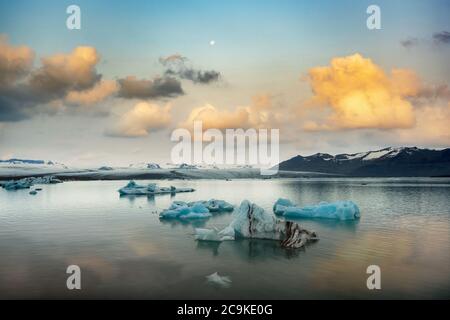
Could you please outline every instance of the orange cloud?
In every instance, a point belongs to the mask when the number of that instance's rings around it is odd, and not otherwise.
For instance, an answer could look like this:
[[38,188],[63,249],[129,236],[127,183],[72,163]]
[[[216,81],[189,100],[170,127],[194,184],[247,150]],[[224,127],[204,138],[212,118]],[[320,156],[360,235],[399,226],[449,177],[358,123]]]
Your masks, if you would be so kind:
[[420,88],[420,81],[414,72],[401,69],[394,69],[389,76],[377,65],[369,59],[363,58],[359,53],[346,57],[332,58],[330,66],[310,68],[307,78],[313,91],[314,95],[308,103],[309,109],[313,113],[318,111],[327,112],[317,119],[306,122],[304,126],[304,130],[328,130],[377,128],[381,129],[410,128],[415,125],[415,116],[413,107],[407,98],[416,95]]
[[248,106],[239,106],[231,110],[221,110],[210,104],[207,104],[201,107],[195,108],[192,110],[186,120],[181,123],[181,127],[191,128],[195,120],[196,121],[202,121],[202,126],[204,130],[213,128],[220,130],[238,128],[272,128],[280,120],[281,116],[274,108],[271,95],[259,95],[252,98],[252,103]]
[[20,77],[27,74],[31,70],[34,58],[34,54],[33,50],[26,46],[19,46],[15,47],[8,44],[8,38],[4,35],[0,35],[0,86],[10,86]]
[[65,100],[70,104],[77,105],[88,105],[95,104],[102,101],[113,94],[118,91],[118,85],[116,81],[110,80],[99,81],[93,88],[81,91],[70,91],[67,95]]
[[445,106],[424,106],[416,109],[417,120],[417,124],[415,128],[406,130],[399,130],[395,132],[395,139],[405,144],[415,144],[432,145],[436,147],[446,147],[450,146],[450,129],[449,125],[450,121],[450,102]]
[[210,104],[206,104],[205,106],[194,108],[191,112],[188,117],[181,126],[184,127],[191,127],[195,121],[202,121],[203,129],[207,129],[214,128],[219,130],[229,128],[247,128],[249,125],[249,114],[245,107],[239,107],[232,111],[224,110],[220,110]]
[[69,54],[56,54],[48,57],[42,58],[42,67],[33,73],[30,83],[34,90],[41,93],[52,94],[57,94],[66,93],[67,90],[83,90],[91,88],[102,77],[95,71],[95,65],[99,62],[100,58],[95,48],[91,47],[77,47]]
[[118,123],[111,129],[107,131],[108,135],[119,137],[143,137],[148,135],[152,131],[156,131],[165,128],[170,125],[171,119],[170,109],[171,110],[170,104],[160,108],[157,104],[153,104],[145,102],[140,102],[133,107],[132,109],[121,116]]

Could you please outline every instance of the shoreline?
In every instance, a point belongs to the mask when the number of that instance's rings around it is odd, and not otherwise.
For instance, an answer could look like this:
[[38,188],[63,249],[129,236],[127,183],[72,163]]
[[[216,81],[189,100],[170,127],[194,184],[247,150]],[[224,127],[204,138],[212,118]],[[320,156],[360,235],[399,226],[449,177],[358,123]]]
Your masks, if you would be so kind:
[[221,180],[234,179],[259,179],[298,178],[325,177],[341,177],[340,175],[311,172],[285,171],[280,171],[275,175],[269,176],[261,175],[260,169],[122,169],[104,170],[82,169],[64,169],[56,170],[52,168],[10,168],[0,168],[0,181],[21,179],[31,177],[53,176],[64,181],[76,180],[80,181],[101,180],[181,180],[204,179],[217,179]]
[[63,181],[95,181],[108,180],[112,181],[131,180],[225,180],[248,179],[262,180],[283,179],[289,178],[293,179],[328,178],[344,178],[353,179],[376,178],[421,178],[448,179],[450,176],[351,176],[316,172],[288,171],[280,170],[276,175],[266,176],[261,174],[259,169],[152,169],[120,168],[109,170],[87,169],[73,169],[65,168],[57,169],[45,167],[46,168],[28,167],[0,167],[0,181],[16,180],[25,178],[34,177],[52,176]]

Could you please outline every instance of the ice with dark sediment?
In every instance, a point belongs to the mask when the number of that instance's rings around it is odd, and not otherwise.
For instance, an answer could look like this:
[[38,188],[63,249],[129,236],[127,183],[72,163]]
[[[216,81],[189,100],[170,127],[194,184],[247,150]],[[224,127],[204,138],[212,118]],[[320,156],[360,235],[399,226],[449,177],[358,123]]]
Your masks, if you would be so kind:
[[289,218],[322,218],[342,220],[352,220],[359,219],[361,215],[359,208],[353,201],[338,201],[329,203],[327,202],[322,202],[316,205],[310,205],[302,207],[297,206],[287,199],[280,198],[275,203],[273,207],[274,214]]
[[188,192],[192,192],[196,190],[192,188],[177,188],[173,186],[167,187],[159,187],[156,183],[151,183],[147,185],[140,185],[132,180],[126,185],[117,191],[122,195],[145,195],[160,194],[173,193]]
[[300,248],[312,241],[318,240],[316,233],[302,228],[299,224],[293,222],[277,219],[274,214],[268,212],[248,200],[244,200],[235,214],[234,218],[230,224],[225,228],[219,231],[218,229],[207,229],[199,228],[195,229],[195,239],[199,241],[218,241],[235,240],[240,238],[259,239],[267,239],[280,241],[281,246],[289,248]]

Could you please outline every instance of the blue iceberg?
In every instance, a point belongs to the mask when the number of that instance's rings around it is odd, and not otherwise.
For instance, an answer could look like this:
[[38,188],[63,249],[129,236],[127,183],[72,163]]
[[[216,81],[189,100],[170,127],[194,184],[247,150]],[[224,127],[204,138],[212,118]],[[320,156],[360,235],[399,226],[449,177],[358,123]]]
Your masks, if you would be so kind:
[[223,200],[209,199],[211,200],[206,201],[202,201],[192,202],[187,205],[193,205],[199,203],[207,207],[210,212],[230,212],[234,210],[234,206],[227,202]]
[[203,219],[208,218],[212,216],[212,212],[222,212],[231,211],[235,208],[226,201],[220,200],[210,199],[212,200],[204,201],[191,202],[187,203],[182,201],[174,201],[168,209],[164,210],[160,213],[160,219]]
[[289,200],[280,198],[275,203],[273,207],[274,214],[280,215],[286,218],[322,218],[344,220],[354,220],[360,218],[361,215],[358,207],[353,201],[338,201],[330,203],[326,202],[322,202],[317,205],[312,205],[301,207],[295,205]]

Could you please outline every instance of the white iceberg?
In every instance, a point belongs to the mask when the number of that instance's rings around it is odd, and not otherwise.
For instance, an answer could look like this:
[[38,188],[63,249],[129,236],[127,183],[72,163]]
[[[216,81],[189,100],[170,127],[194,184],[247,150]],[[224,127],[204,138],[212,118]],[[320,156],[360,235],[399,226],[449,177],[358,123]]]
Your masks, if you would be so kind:
[[235,208],[226,201],[212,199],[207,201],[201,201],[191,202],[187,203],[182,201],[174,201],[168,209],[164,210],[160,213],[160,219],[201,219],[208,218],[212,216],[211,212],[222,212],[231,211]]
[[122,195],[147,195],[158,194],[173,193],[188,192],[192,192],[196,190],[192,188],[177,188],[173,186],[167,187],[159,187],[156,183],[151,183],[145,186],[143,185],[139,185],[132,180],[126,185],[117,191]]
[[213,273],[213,274],[206,276],[207,282],[220,287],[226,288],[230,287],[232,282],[230,278],[227,276],[220,276],[218,273],[218,272]]
[[255,204],[251,203],[245,199],[241,204],[238,211],[235,213],[235,217],[229,226],[220,231],[216,229],[195,229],[195,239],[199,241],[219,241],[234,240],[240,238],[262,239],[279,240],[283,247],[298,248],[303,247],[307,242],[316,240],[318,239],[316,233],[302,228],[299,224],[288,221],[284,221],[276,218],[273,214],[267,212],[263,209]]
[[360,211],[357,205],[351,201],[338,201],[330,203],[326,202],[322,202],[317,205],[313,205],[301,207],[295,205],[289,200],[280,198],[275,203],[273,207],[274,214],[281,215],[286,218],[323,218],[343,220],[354,220],[360,218]]

